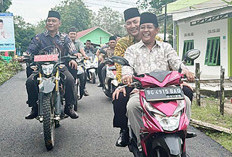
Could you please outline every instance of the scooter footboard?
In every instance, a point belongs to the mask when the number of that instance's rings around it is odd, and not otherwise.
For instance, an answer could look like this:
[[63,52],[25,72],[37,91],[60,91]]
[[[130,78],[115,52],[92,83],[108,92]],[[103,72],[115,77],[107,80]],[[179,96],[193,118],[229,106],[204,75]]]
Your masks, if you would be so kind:
[[175,155],[175,156],[183,153],[183,149],[182,144],[183,144],[182,139],[178,134],[164,134],[160,136],[159,136],[152,141],[152,150],[154,150],[156,148],[161,148],[167,153],[170,155]]

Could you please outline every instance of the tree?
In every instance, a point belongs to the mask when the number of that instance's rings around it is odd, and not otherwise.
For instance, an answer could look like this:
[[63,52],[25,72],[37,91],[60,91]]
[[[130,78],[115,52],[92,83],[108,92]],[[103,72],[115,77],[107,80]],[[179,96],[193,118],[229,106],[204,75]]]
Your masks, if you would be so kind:
[[20,16],[15,16],[14,19],[15,34],[16,48],[20,48],[22,53],[23,52],[26,51],[27,48],[30,42],[32,37],[35,36],[35,31],[34,26],[30,24],[25,22],[23,18]]
[[[160,15],[162,14],[162,10],[166,3],[167,4],[175,1],[177,0],[149,0],[151,1],[145,0],[138,0],[137,2],[140,6],[142,8],[150,10],[152,12],[157,13],[155,14]],[[167,28],[166,30],[169,35],[168,38],[169,40],[167,41],[171,44],[173,44],[173,25],[171,20],[166,22],[168,23],[167,24],[166,28]],[[160,22],[159,21],[160,32],[163,33],[164,33],[164,23]],[[165,20],[164,18],[163,21]],[[159,20],[159,17],[158,18]]]
[[63,0],[60,5],[53,8],[52,10],[56,10],[57,11],[61,14],[61,18],[62,24],[60,28],[60,31],[63,32],[68,32],[68,31],[71,27],[75,27],[79,31],[89,28],[90,24],[91,11],[88,9],[82,1],[83,0]]
[[0,12],[6,12],[7,10],[10,6],[12,4],[11,0],[0,0]]
[[175,1],[177,0],[137,0],[137,4],[139,4],[141,8],[145,9],[154,10],[154,9],[156,10],[152,12],[155,12],[157,15],[162,14],[162,9],[164,5]]
[[92,20],[92,26],[98,26],[109,32],[113,34],[117,34],[123,36],[126,34],[126,31],[124,27],[124,22],[122,14],[121,15],[118,11],[114,11],[110,8],[108,7],[104,7],[99,10],[97,15],[93,15]]

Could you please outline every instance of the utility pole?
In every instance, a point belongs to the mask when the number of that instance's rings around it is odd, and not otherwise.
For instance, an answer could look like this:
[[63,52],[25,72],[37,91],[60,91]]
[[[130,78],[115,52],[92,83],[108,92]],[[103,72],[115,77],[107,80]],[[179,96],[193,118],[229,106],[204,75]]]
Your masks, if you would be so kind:
[[164,26],[164,41],[166,41],[166,34],[167,20],[167,2],[165,2],[165,13]]

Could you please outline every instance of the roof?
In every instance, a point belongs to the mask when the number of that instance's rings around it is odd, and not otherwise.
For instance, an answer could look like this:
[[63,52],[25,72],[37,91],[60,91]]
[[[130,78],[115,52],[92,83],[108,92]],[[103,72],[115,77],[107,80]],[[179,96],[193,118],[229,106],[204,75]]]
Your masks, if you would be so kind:
[[170,3],[166,6],[168,6],[167,11],[169,13],[180,10],[186,8],[188,8],[195,5],[200,4],[211,0],[178,0],[172,3]]
[[97,26],[95,27],[93,27],[82,31],[77,33],[77,37],[76,38],[78,39],[86,35],[95,30],[99,28],[100,29],[109,34],[112,35],[112,34]]
[[167,7],[167,11],[169,15],[173,15],[173,21],[177,21],[181,19],[183,19],[194,16],[209,12],[218,9],[227,7],[228,5],[227,3],[221,0],[183,0],[178,0],[176,1],[168,4]]

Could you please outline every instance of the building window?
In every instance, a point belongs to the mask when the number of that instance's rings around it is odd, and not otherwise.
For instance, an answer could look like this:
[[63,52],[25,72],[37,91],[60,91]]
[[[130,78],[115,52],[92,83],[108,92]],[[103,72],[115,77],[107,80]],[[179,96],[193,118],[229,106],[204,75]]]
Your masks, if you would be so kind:
[[207,41],[207,47],[205,59],[205,65],[214,66],[216,66],[220,65],[220,37],[215,37],[211,38],[208,38]]
[[[184,43],[183,53],[182,60],[184,59],[184,56],[188,50],[194,49],[194,41],[192,40],[185,40]],[[186,60],[186,65],[194,65],[194,61],[192,60]]]

